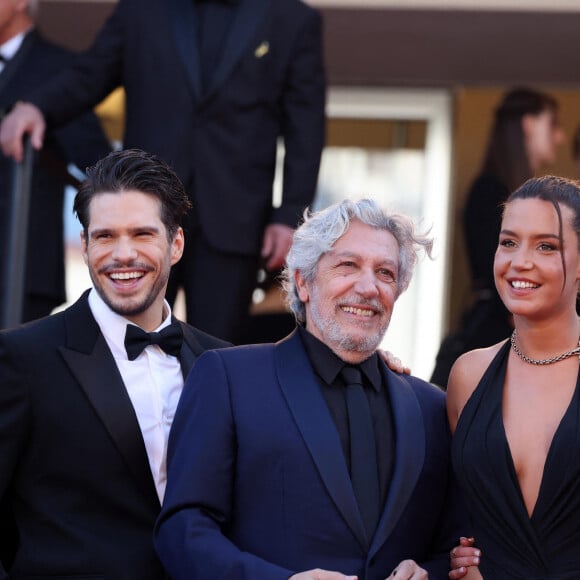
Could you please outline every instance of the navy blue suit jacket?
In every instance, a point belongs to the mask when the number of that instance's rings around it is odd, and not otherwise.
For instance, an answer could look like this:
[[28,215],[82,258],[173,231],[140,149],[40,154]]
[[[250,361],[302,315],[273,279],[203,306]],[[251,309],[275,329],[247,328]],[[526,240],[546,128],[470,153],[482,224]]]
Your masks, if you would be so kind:
[[[264,228],[269,223],[282,223],[294,227],[314,196],[324,135],[325,82],[322,60],[321,20],[319,13],[299,0],[240,0],[222,55],[208,90],[202,88],[198,49],[195,4],[194,0],[120,0],[112,15],[100,32],[92,48],[78,59],[75,66],[27,97],[42,109],[50,123],[60,123],[93,106],[119,85],[124,85],[127,96],[124,147],[138,147],[158,155],[172,164],[192,197],[195,209],[192,213],[212,247],[222,251],[250,255],[259,255]],[[280,208],[272,208],[272,190],[278,137],[283,137],[286,151],[284,174],[283,202]]]
[[442,391],[414,377],[402,377],[382,367],[391,400],[396,437],[394,471],[381,520],[373,538],[366,537],[336,429],[298,334],[294,333],[276,345],[258,345],[204,353],[186,381],[170,437],[167,488],[164,505],[156,527],[156,548],[172,580],[240,579],[285,580],[294,573],[318,567],[358,576],[360,580],[384,580],[401,560],[412,558],[429,571],[430,578],[448,578],[448,549],[455,545],[462,530],[450,474],[449,437]]

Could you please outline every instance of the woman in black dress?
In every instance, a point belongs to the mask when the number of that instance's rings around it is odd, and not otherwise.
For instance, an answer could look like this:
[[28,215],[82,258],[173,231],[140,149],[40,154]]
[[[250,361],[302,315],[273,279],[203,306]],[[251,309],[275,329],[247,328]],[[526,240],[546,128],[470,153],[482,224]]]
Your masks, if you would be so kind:
[[[559,580],[580,578],[580,324],[576,311],[576,300],[580,284],[580,182],[549,176],[529,180],[509,197],[505,206],[494,264],[495,283],[504,305],[513,316],[514,328],[510,338],[490,347],[469,352],[458,359],[451,372],[447,395],[449,421],[453,432],[452,455],[454,468],[471,516],[477,546],[483,553],[479,570],[470,567],[468,577],[482,577],[495,580]],[[452,551],[452,567],[465,565],[466,548]]]

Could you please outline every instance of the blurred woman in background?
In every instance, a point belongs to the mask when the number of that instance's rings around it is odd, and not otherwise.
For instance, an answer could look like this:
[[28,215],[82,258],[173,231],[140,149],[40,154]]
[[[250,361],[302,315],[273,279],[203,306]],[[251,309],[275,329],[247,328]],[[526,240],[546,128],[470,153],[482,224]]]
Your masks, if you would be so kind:
[[553,164],[559,147],[563,144],[565,138],[558,119],[558,105],[555,99],[548,94],[526,88],[516,88],[505,95],[496,110],[493,127],[480,173],[472,184],[468,192],[463,217],[463,225],[475,304],[463,315],[460,330],[446,337],[441,346],[431,381],[445,388],[451,367],[458,356],[471,349],[489,346],[509,336],[513,326],[511,316],[502,303],[495,288],[493,274],[493,262],[500,228],[502,205],[511,193],[538,171]]

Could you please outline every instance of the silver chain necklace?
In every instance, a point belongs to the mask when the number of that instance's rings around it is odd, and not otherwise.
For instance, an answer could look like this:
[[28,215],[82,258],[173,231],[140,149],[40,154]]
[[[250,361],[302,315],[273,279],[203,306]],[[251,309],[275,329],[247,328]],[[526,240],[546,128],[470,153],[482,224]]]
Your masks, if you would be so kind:
[[515,328],[510,338],[511,346],[518,357],[528,364],[537,365],[547,365],[555,363],[575,355],[578,355],[580,360],[580,339],[577,347],[562,354],[545,359],[536,359],[529,357],[522,352],[517,345],[516,338],[516,331]]

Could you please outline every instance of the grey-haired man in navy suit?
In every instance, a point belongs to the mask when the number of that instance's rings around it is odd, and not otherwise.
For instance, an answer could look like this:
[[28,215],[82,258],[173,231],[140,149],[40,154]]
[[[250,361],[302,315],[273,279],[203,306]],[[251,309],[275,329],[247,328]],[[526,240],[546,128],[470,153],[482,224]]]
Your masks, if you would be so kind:
[[244,346],[208,352],[201,357],[186,382],[169,440],[167,493],[156,529],[156,546],[172,580],[234,579],[239,580],[399,580],[448,579],[450,549],[464,529],[450,468],[449,437],[443,391],[417,378],[394,373],[385,366],[375,352],[388,326],[396,299],[408,287],[419,248],[430,252],[431,239],[415,232],[410,219],[384,212],[369,200],[343,202],[310,216],[296,232],[288,258],[287,289],[290,304],[300,324],[296,331],[277,344]]

